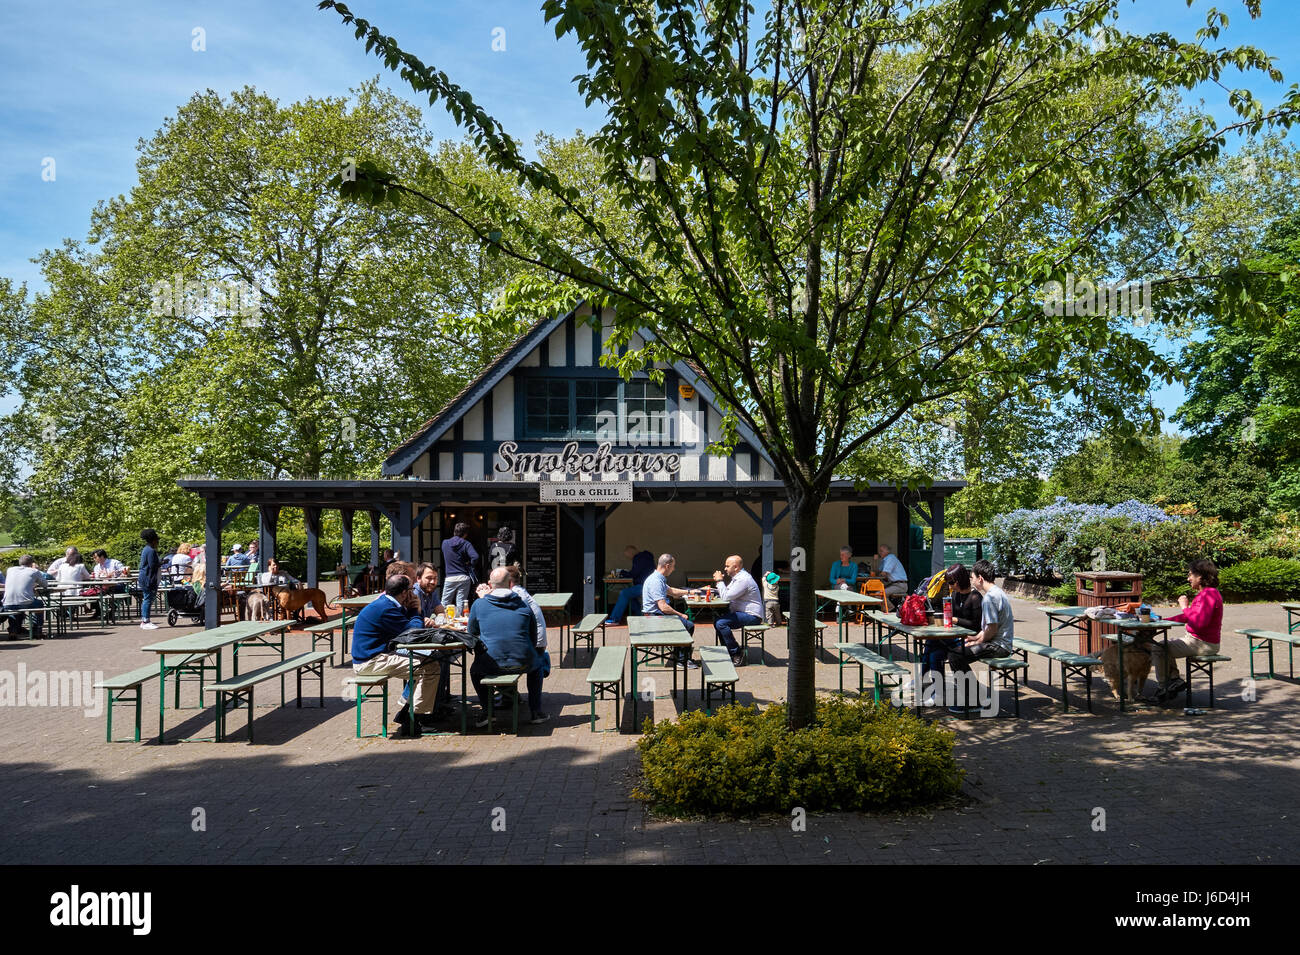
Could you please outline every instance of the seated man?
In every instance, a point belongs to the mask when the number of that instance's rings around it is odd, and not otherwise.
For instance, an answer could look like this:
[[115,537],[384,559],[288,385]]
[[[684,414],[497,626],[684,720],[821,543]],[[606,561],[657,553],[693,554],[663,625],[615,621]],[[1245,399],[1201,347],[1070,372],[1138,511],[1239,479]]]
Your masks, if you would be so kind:
[[[45,576],[35,566],[33,556],[24,553],[19,559],[18,566],[11,568],[4,577],[5,584],[3,609],[7,611],[17,611],[37,609],[45,606],[37,594],[45,592]],[[8,635],[10,640],[18,640],[26,615],[21,612],[8,617]],[[34,638],[40,638],[44,614],[35,612],[32,616],[31,633]]]
[[[995,585],[996,570],[989,560],[979,560],[974,564],[971,574],[971,585],[980,595],[981,631],[948,652],[947,660],[957,672],[969,672],[971,662],[988,657],[1007,657],[1013,653],[1014,627],[1013,608],[1005,592]],[[965,714],[971,709],[969,700],[964,700],[961,705],[948,708],[954,713]]]
[[631,608],[640,611],[643,592],[644,581],[655,571],[655,560],[651,551],[638,551],[634,545],[628,545],[624,550],[625,557],[629,560],[631,584],[620,592],[615,605],[608,617],[609,624],[622,625]]
[[886,594],[892,597],[906,595],[908,591],[908,582],[907,575],[900,560],[892,552],[891,548],[887,545],[881,544],[878,549],[879,561],[879,572],[884,579]]
[[735,665],[743,665],[746,661],[745,656],[733,635],[733,630],[743,626],[763,623],[763,603],[759,587],[749,572],[744,569],[742,560],[737,554],[726,558],[724,571],[715,571],[713,576],[718,585],[719,596],[730,602],[728,613],[715,619],[715,631],[728,650]]
[[[642,611],[643,615],[658,616],[674,616],[679,618],[687,633],[693,637],[694,629],[694,622],[671,606],[668,598],[686,596],[690,591],[670,587],[666,578],[675,569],[675,558],[670,554],[662,554],[658,559],[656,571],[647,578],[643,588]],[[679,651],[678,662],[685,661],[687,669],[698,669],[699,665],[691,657],[691,650]]]
[[[490,689],[485,689],[482,682],[486,677],[509,673],[526,673],[529,706],[531,713],[529,723],[540,724],[550,719],[541,709],[543,659],[536,649],[539,623],[527,603],[511,590],[509,571],[503,566],[490,571],[488,593],[473,603],[468,616],[468,643],[475,648],[475,658],[470,671],[470,677],[484,711],[488,709]],[[486,715],[475,725],[481,728],[489,725]]]
[[[420,628],[422,623],[409,578],[399,573],[386,579],[383,595],[365,607],[355,619],[352,634],[353,669],[359,675],[387,675],[404,677],[408,674],[411,651],[404,651],[393,642],[406,630]],[[431,725],[436,691],[441,669],[440,661],[423,653],[415,670],[414,703],[415,719],[420,726]],[[412,735],[413,727],[408,705],[404,703],[393,719],[399,726],[399,735]]]

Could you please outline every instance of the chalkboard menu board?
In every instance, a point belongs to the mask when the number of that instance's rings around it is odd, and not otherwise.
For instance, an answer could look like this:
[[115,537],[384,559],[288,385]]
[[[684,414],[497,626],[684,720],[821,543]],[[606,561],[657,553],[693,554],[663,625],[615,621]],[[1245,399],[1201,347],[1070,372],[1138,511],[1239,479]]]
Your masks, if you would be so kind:
[[526,588],[532,593],[549,593],[558,591],[557,561],[558,549],[557,507],[552,506],[528,506],[525,512],[525,560]]

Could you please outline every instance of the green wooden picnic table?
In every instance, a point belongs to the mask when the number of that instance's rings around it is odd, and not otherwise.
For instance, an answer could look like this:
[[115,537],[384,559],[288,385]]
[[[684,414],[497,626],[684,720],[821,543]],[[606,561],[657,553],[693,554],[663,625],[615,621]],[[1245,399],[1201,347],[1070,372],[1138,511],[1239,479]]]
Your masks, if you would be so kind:
[[[681,665],[683,672],[683,710],[686,705],[686,689],[689,673],[686,663],[693,644],[693,637],[686,632],[681,620],[677,616],[643,615],[629,618],[629,641],[632,659],[633,726],[637,727],[637,707],[640,691],[637,676],[639,663],[650,664],[654,662],[668,663],[673,673],[673,699],[677,694],[677,667]],[[687,650],[685,660],[679,661],[678,656],[681,650]]]
[[341,637],[342,657],[346,657],[348,650],[348,610],[353,608],[357,613],[383,595],[379,592],[372,594],[340,599],[336,604],[342,608],[339,624]]
[[[881,598],[866,595],[849,590],[832,589],[814,591],[816,596],[836,604],[836,617],[838,632],[838,642],[845,642],[845,631],[844,608],[847,606],[851,608],[876,608],[882,605]],[[864,623],[864,644],[865,642],[865,621]]]
[[684,601],[688,617],[694,621],[698,612],[704,610],[708,610],[716,621],[719,612],[729,609],[730,601],[722,598],[713,598],[709,599],[686,597]]
[[[227,647],[233,647],[232,675],[238,675],[238,651],[241,644],[248,642],[256,642],[270,634],[288,629],[290,621],[241,621],[208,630],[202,630],[142,647],[142,651],[158,653],[160,676],[160,687],[165,688],[168,671],[166,663],[166,656],[199,654],[205,656],[215,656],[214,669],[217,682],[222,680],[222,652]],[[159,711],[159,743],[163,743],[166,692],[160,692]],[[281,660],[283,655],[281,643]]]
[[573,596],[572,592],[551,592],[547,593],[532,594],[534,599],[542,610],[548,626],[552,625],[552,615],[561,615],[557,623],[560,629],[560,644],[559,665],[563,666],[566,639],[570,625],[568,616],[567,607]]
[[[414,710],[414,689],[417,655],[416,651],[430,651],[445,650],[454,655],[458,660],[461,671],[461,689],[460,700],[461,722],[461,735],[468,735],[467,672],[469,668],[465,654],[470,648],[468,643],[444,643],[422,643],[402,644],[400,649],[408,652],[408,671],[407,698],[411,734],[414,738],[423,734]],[[442,662],[446,665],[452,665],[452,657],[447,657]],[[446,629],[456,630],[461,628],[450,627]]]
[[[1168,657],[1168,632],[1174,627],[1182,627],[1183,623],[1160,619],[1154,619],[1147,621],[1111,618],[1099,621],[1116,627],[1116,634],[1101,634],[1102,638],[1114,641],[1117,648],[1117,667],[1120,678],[1119,694],[1120,710],[1124,713],[1126,700],[1123,655],[1123,650],[1125,642],[1122,638],[1125,633],[1132,634],[1135,647],[1144,638],[1153,642],[1156,636],[1160,636]],[[1164,683],[1158,673],[1156,677],[1158,683]]]
[[1300,620],[1295,619],[1300,613],[1300,603],[1293,602],[1281,603],[1281,607],[1287,612],[1288,618],[1288,633],[1294,633],[1300,626]]
[[[978,632],[957,626],[947,627],[940,625],[903,625],[896,614],[887,614],[873,611],[867,616],[880,627],[888,628],[892,633],[897,633],[912,640],[912,658],[914,666],[921,661],[924,650],[924,643],[928,640],[940,640],[963,639]],[[890,645],[890,658],[892,662],[892,639]],[[877,651],[880,651],[880,641],[877,641]]]
[[1085,635],[1088,633],[1088,619],[1086,615],[1087,608],[1079,606],[1068,606],[1066,607],[1047,607],[1039,608],[1048,618],[1048,647],[1054,646],[1054,637],[1055,633],[1066,630],[1073,629]]

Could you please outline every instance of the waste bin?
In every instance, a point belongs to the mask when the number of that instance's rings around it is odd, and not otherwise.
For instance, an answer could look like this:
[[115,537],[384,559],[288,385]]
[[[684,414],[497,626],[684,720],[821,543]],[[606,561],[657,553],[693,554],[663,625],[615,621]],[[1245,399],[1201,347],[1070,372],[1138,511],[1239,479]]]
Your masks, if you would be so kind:
[[944,539],[944,563],[947,568],[957,563],[965,565],[968,569],[978,560],[983,558],[984,539],[971,538]]
[[[1078,605],[1082,607],[1103,606],[1113,606],[1141,600],[1144,575],[1130,572],[1109,571],[1076,571],[1076,593]],[[1079,654],[1098,654],[1110,643],[1100,635],[1116,632],[1115,626],[1089,619],[1086,632],[1081,632]]]

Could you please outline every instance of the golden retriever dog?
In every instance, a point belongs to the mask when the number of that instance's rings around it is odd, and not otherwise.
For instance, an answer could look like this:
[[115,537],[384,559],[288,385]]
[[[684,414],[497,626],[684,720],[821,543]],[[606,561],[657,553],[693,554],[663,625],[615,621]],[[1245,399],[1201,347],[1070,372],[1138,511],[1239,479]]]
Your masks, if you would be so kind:
[[[1149,653],[1138,645],[1126,643],[1123,656],[1125,675],[1124,690],[1126,700],[1131,702],[1141,699],[1141,692],[1149,676],[1152,665]],[[1100,655],[1104,675],[1117,697],[1119,692],[1118,649],[1114,643],[1105,648]]]
[[303,610],[307,604],[311,603],[318,617],[325,619],[328,604],[324,591],[318,588],[304,588],[293,589],[276,588],[274,592],[277,601],[286,618],[301,620]]

